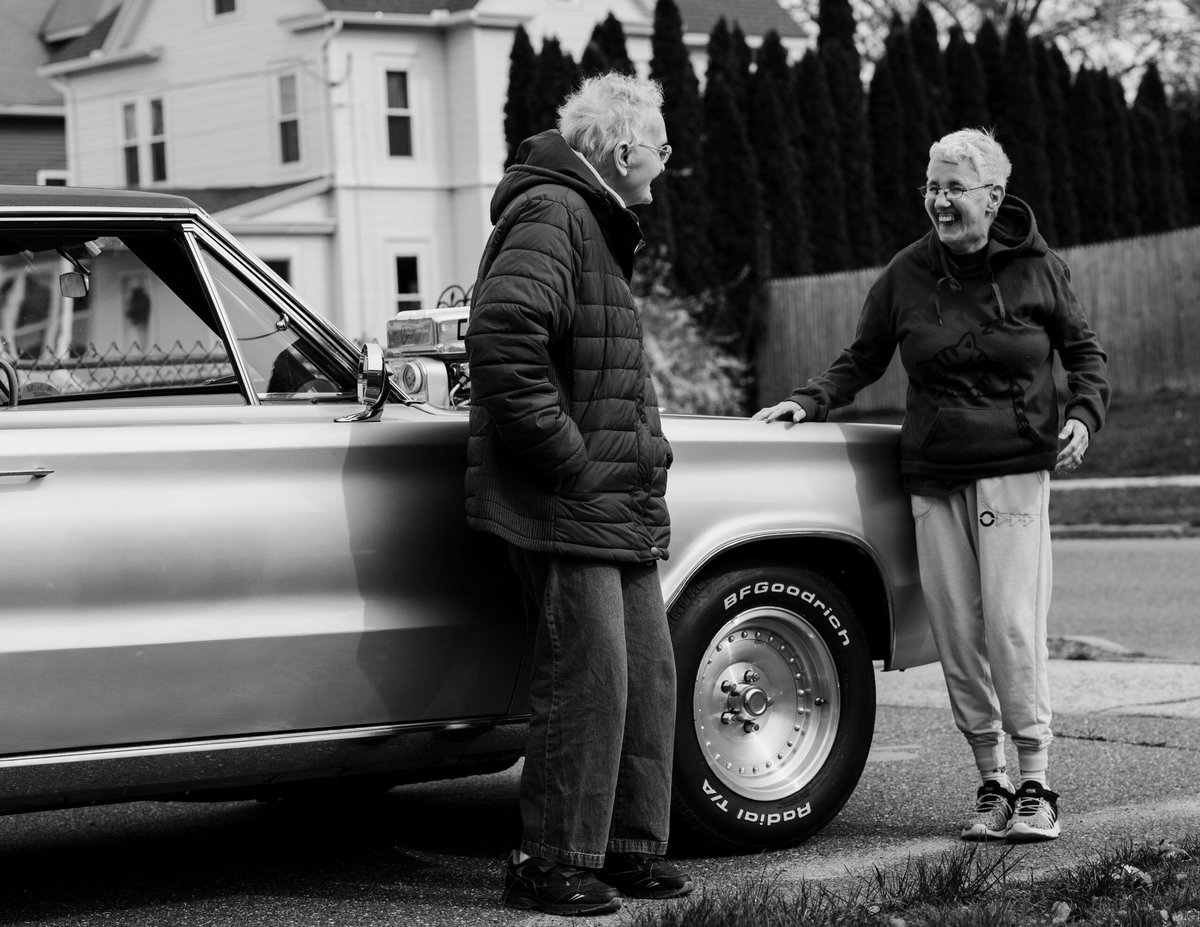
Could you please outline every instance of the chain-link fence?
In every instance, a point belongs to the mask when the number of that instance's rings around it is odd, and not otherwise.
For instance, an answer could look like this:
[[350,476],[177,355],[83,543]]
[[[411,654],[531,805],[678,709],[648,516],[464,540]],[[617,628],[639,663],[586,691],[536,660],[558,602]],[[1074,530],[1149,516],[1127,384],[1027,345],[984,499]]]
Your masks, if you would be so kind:
[[90,343],[84,351],[59,356],[46,350],[36,357],[11,355],[6,345],[0,345],[0,359],[15,369],[21,396],[51,393],[84,394],[195,385],[236,375],[233,366],[223,345],[207,346],[198,341],[189,347],[177,340],[166,348],[156,344],[144,349],[135,341],[126,348],[113,343],[102,349]]

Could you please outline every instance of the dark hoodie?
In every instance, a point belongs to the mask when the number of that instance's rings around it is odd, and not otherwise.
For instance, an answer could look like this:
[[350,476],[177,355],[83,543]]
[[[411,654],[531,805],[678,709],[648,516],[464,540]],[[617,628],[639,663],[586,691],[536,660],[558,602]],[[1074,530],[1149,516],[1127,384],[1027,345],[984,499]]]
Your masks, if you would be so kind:
[[473,386],[466,484],[468,523],[525,549],[607,560],[647,562],[667,556],[669,521],[664,497],[671,452],[660,426],[657,403],[643,351],[641,321],[629,283],[633,258],[642,241],[635,215],[622,205],[555,130],[526,139],[496,190],[491,207],[494,228],[483,255],[474,289],[466,342]]
[[792,394],[811,420],[825,420],[832,409],[848,404],[861,389],[883,376],[898,345],[909,385],[901,435],[901,469],[910,490],[924,490],[939,481],[955,482],[1054,468],[1058,451],[1059,413],[1052,354],[1057,351],[1067,375],[1068,398],[1063,416],[1080,420],[1093,436],[1102,426],[1109,399],[1105,355],[1071,287],[1069,271],[1037,231],[1032,211],[1022,200],[1006,195],[990,229],[985,258],[974,266],[945,249],[934,230],[895,255],[868,294],[853,343],[842,352],[826,372]]

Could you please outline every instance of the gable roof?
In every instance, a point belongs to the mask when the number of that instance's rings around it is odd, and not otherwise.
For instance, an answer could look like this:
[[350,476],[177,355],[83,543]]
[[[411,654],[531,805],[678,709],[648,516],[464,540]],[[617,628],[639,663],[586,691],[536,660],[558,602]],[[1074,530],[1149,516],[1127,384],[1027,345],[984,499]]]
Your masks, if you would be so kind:
[[392,14],[427,15],[439,9],[455,12],[474,9],[479,0],[321,0],[326,9],[335,12],[360,12]]
[[99,20],[119,4],[120,0],[52,0],[51,7],[42,24],[42,39],[50,45],[77,38],[83,35]]
[[119,5],[97,22],[85,33],[67,44],[56,52],[50,59],[52,63],[88,57],[90,53],[102,47],[119,13]]
[[63,103],[61,95],[43,78],[36,73],[36,69],[51,57],[40,37],[42,23],[56,0],[0,0],[0,14],[5,25],[0,31],[0,59],[3,63],[4,80],[0,82],[0,108],[9,108],[14,106],[61,107]]
[[[721,17],[725,17],[730,26],[736,21],[746,35],[762,35],[773,29],[783,37],[803,37],[805,33],[794,19],[782,8],[777,0],[737,0],[736,4],[728,0],[676,0],[687,32],[709,33]],[[333,12],[426,15],[440,9],[453,13],[475,9],[481,0],[320,0],[326,9]],[[597,21],[604,18],[597,3]]]
[[782,8],[777,0],[739,0],[735,3],[728,0],[675,0],[687,32],[710,33],[721,17],[725,18],[730,28],[736,23],[746,36],[762,36],[773,29],[782,37],[804,37],[806,33],[796,21]]

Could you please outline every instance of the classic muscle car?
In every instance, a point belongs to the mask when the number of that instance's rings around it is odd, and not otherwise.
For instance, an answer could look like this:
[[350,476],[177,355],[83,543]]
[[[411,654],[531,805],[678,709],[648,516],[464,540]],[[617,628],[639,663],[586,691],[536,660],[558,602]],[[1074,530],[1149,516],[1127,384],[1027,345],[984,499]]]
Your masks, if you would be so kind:
[[[14,812],[117,801],[286,797],[379,790],[418,780],[498,771],[520,760],[527,717],[526,683],[533,626],[502,551],[463,524],[465,412],[415,400],[388,371],[380,347],[347,339],[188,199],[160,193],[0,186],[0,811]],[[663,424],[676,452],[667,495],[675,525],[670,559],[661,566],[679,668],[674,789],[678,831],[724,851],[779,846],[805,839],[836,815],[858,781],[874,733],[874,674],[934,659],[918,585],[908,502],[898,482],[896,428],[853,424],[766,425],[745,420],[666,415]]]

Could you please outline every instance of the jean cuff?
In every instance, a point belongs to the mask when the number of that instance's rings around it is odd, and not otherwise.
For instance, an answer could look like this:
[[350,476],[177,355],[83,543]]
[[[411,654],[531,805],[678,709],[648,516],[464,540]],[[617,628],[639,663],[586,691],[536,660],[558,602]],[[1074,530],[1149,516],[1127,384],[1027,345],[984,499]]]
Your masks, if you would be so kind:
[[522,840],[520,850],[532,856],[548,859],[554,862],[579,868],[594,869],[602,868],[604,861],[604,854],[589,853],[568,850],[542,843]]

